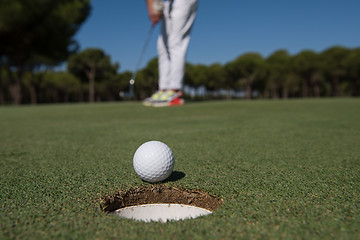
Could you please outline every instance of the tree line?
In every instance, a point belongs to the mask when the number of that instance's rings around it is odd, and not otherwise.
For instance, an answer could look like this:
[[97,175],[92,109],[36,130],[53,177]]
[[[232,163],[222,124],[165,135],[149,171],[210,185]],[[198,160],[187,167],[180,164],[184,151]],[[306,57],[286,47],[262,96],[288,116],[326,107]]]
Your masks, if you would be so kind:
[[212,90],[216,92],[220,89],[224,88],[229,90],[229,97],[231,97],[231,90],[239,90],[243,92],[243,98],[250,99],[255,97],[262,98],[291,98],[353,96],[360,96],[360,48],[351,49],[339,46],[335,46],[325,50],[321,53],[317,53],[311,50],[304,50],[299,53],[291,56],[286,50],[282,49],[276,51],[266,58],[257,53],[246,53],[231,61],[223,65],[215,64],[208,66],[199,65],[195,66],[190,65],[187,74],[186,82],[194,86],[204,85],[208,89]]
[[[110,56],[101,49],[92,48],[79,51],[79,44],[72,38],[90,14],[91,10],[90,0],[14,0],[10,1],[0,1],[0,104],[26,104],[68,102],[86,102],[128,100],[129,82],[133,72],[119,72],[120,64],[112,62]],[[340,46],[333,46],[321,52],[305,50],[293,55],[281,48],[267,57],[255,52],[246,53],[224,64],[217,63],[209,65],[187,63],[184,81],[186,98],[235,98],[239,97],[247,99],[260,98],[292,98],[354,96],[360,96],[360,48],[348,48]],[[135,95],[132,99],[139,100],[144,99],[157,89],[158,75],[157,58],[148,61],[146,66],[138,72],[134,88]],[[53,71],[54,67],[66,61],[66,71]]]
[[75,41],[74,36],[82,24],[90,14],[91,10],[90,0],[0,0],[0,103],[6,103],[10,101],[16,104],[26,103],[31,102],[35,103],[42,96],[38,96],[41,78],[39,78],[38,74],[67,60],[69,56],[77,52],[79,48],[79,44]]
[[[246,53],[225,64],[214,64],[208,65],[187,63],[184,81],[185,85],[193,90],[193,94],[188,93],[187,98],[228,98],[241,97],[246,99],[261,98],[296,98],[319,97],[360,96],[360,48],[350,49],[344,47],[336,46],[319,53],[309,50],[305,50],[295,55],[291,55],[285,50],[278,50],[266,58],[257,53]],[[92,48],[73,54],[68,58],[66,71],[53,71],[45,68],[34,71],[23,70],[19,79],[21,90],[21,103],[33,103],[82,102],[109,101],[126,100],[129,89],[129,81],[132,75],[130,71],[119,73],[119,63],[112,63],[109,55],[102,50]],[[144,99],[157,89],[158,79],[158,68],[157,57],[148,62],[144,68],[139,70],[134,87],[135,95],[133,99],[138,100]],[[19,76],[18,71],[8,71],[1,67],[0,104],[6,104],[15,101],[11,93],[11,81]],[[202,94],[197,94],[197,89],[203,89]]]

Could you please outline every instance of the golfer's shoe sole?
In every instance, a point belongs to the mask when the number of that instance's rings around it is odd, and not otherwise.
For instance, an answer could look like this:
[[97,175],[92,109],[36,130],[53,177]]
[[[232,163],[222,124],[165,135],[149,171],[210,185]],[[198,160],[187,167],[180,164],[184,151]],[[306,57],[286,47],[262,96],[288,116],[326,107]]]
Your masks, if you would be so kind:
[[150,101],[143,101],[143,105],[146,106],[152,106],[153,103]]
[[183,98],[176,98],[171,101],[167,102],[168,101],[161,101],[153,102],[152,105],[154,107],[162,107],[175,106],[179,106],[184,105],[184,101],[185,102]]

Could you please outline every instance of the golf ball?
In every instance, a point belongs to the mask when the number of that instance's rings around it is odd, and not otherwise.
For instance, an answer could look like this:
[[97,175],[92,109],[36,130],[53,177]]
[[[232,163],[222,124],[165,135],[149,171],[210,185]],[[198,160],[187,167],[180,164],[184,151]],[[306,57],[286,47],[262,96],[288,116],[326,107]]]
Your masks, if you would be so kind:
[[159,141],[150,141],[141,145],[136,151],[133,158],[133,166],[135,171],[139,176],[139,177],[145,181],[153,183],[162,181],[169,177],[173,170],[174,166],[174,156],[170,148],[165,144]]

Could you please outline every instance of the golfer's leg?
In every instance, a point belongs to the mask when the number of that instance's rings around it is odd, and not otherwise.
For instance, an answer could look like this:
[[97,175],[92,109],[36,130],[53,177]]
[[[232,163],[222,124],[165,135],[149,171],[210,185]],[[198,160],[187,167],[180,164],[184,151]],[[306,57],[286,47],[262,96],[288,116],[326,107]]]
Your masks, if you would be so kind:
[[190,32],[196,17],[197,5],[198,0],[175,0],[173,4],[171,13],[170,14],[170,22],[168,28],[168,46],[170,54],[170,76],[169,89],[182,89],[183,85],[183,81],[185,70],[186,55],[188,46],[190,39]]
[[157,44],[158,54],[159,76],[159,89],[161,90],[165,90],[169,89],[168,87],[169,83],[170,67],[170,58],[168,48],[168,35],[169,13],[169,2],[167,1],[164,5],[164,13],[163,20],[161,24],[161,32],[159,38],[158,36]]

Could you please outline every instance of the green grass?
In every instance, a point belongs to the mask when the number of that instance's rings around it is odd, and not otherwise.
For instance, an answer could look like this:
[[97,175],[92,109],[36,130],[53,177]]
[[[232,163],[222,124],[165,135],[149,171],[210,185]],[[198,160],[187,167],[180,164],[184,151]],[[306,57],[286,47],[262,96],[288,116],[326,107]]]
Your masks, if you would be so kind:
[[[147,108],[138,103],[120,103],[0,107],[0,202],[1,206],[0,223],[0,239],[213,239],[360,239],[360,99],[312,99],[306,100],[272,101],[227,101],[192,103],[172,108]],[[202,189],[223,198],[223,205],[211,215],[191,220],[166,223],[143,223],[104,214],[100,209],[98,199],[108,193],[148,184],[141,181],[132,169],[132,157],[138,146],[149,140],[159,140],[165,142],[173,151],[176,159],[175,170],[185,173],[185,177],[167,184],[187,188]]]

